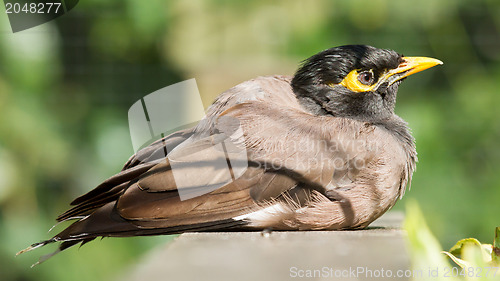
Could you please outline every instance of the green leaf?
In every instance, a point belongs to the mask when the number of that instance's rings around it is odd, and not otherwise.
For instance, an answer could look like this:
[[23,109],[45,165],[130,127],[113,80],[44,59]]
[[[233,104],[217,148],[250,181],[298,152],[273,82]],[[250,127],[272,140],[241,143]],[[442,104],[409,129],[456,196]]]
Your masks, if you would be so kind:
[[470,245],[481,246],[481,244],[477,239],[473,238],[466,238],[458,241],[449,251],[451,254],[456,255],[461,255],[462,249],[465,245]]
[[[491,262],[492,248],[493,248],[491,244],[481,244],[477,239],[473,238],[466,238],[460,240],[449,250],[449,254],[448,256],[452,255],[456,257],[459,257],[466,260],[470,262],[470,260],[463,258],[463,254],[466,248],[477,248],[479,253],[481,253],[483,262]],[[462,267],[462,266],[452,258],[458,265]]]

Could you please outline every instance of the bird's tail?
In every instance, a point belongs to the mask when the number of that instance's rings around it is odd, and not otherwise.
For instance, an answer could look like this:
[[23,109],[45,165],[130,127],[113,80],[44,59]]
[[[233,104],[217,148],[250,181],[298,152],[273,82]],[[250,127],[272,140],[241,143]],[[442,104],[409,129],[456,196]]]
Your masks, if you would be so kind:
[[57,242],[61,242],[58,247],[57,250],[51,253],[41,256],[38,261],[30,267],[33,267],[42,263],[58,253],[75,245],[81,242],[83,245],[91,241],[96,238],[81,239],[67,240],[62,239],[56,235],[50,239],[33,244],[26,248],[16,253],[16,256],[20,255],[27,252],[37,249],[46,245]]
[[52,243],[60,243],[57,250],[49,254],[40,257],[38,262],[32,265],[32,267],[42,263],[56,254],[69,248],[81,242],[81,246],[99,237],[120,237],[141,236],[178,234],[184,232],[198,232],[220,230],[229,230],[247,226],[247,221],[241,220],[225,219],[203,223],[183,225],[161,228],[141,228],[127,221],[115,213],[114,204],[112,201],[89,215],[84,217],[73,217],[66,220],[79,219],[56,235],[47,240],[35,243],[20,251],[15,255],[19,255],[31,251]]
[[128,231],[137,229],[130,224],[125,224],[123,219],[112,219],[111,216],[113,203],[108,203],[108,204],[90,215],[85,216],[71,217],[60,222],[72,220],[78,220],[51,238],[47,240],[35,243],[17,253],[16,256],[39,248],[52,243],[60,243],[57,250],[52,253],[42,256],[37,263],[33,264],[32,267],[37,265],[45,261],[56,254],[77,244],[82,242],[81,246],[91,241],[100,236],[112,236],[110,235],[106,235],[108,231],[107,227],[113,226],[122,231]]
[[[60,244],[57,250],[51,253],[41,256],[38,261],[31,266],[32,267],[33,267],[42,263],[58,253],[68,248],[81,242],[81,246],[88,242],[89,242],[96,238],[91,238],[89,239],[84,239],[64,241]],[[36,249],[55,242],[59,242],[60,241],[57,237],[53,237],[53,238],[33,244],[26,248],[16,253],[16,256]]]
[[35,243],[24,249],[16,253],[16,256],[42,247],[49,244],[60,242],[57,250],[51,253],[41,256],[37,262],[30,267],[33,267],[47,260],[58,253],[63,251],[81,242],[81,246],[95,239],[98,236],[86,235],[79,237],[73,237],[73,233],[78,230],[80,221],[77,221],[50,239]]

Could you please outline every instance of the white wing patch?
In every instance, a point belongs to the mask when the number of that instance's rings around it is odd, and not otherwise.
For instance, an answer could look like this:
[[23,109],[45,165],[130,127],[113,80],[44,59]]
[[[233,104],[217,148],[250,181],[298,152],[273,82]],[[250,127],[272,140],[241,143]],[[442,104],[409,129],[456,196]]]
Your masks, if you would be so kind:
[[272,205],[264,208],[263,209],[246,214],[238,216],[233,218],[235,220],[246,220],[250,222],[250,226],[257,227],[268,227],[272,226],[283,218],[289,216],[293,211],[287,206],[282,203],[276,203]]

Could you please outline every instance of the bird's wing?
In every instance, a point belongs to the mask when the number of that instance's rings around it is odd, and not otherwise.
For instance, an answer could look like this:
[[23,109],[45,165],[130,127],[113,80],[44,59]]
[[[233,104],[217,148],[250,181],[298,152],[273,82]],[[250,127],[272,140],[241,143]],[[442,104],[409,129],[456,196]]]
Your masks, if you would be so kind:
[[123,167],[122,171],[124,171],[143,163],[148,163],[153,162],[157,160],[165,158],[168,153],[169,153],[178,145],[189,138],[193,133],[193,128],[185,129],[184,130],[178,131],[153,142],[149,146],[145,147],[130,157]]
[[[173,164],[167,159],[162,163],[156,165],[148,171],[126,189],[115,202],[110,202],[100,207],[84,218],[76,222],[51,239],[43,242],[36,246],[62,240],[61,250],[80,241],[87,242],[99,236],[126,236],[168,234],[190,231],[220,230],[240,226],[245,226],[248,222],[242,216],[252,213],[270,205],[275,200],[280,200],[281,190],[291,190],[297,185],[296,181],[287,175],[268,171],[263,167],[250,164],[244,172],[237,178],[228,180],[224,175],[224,169],[219,166],[219,153],[215,153],[215,165],[205,165],[194,174],[190,173],[184,174],[182,165]],[[180,179],[188,182],[192,180],[195,184],[178,188],[176,182],[175,170],[180,168]],[[222,186],[210,191],[210,187],[207,183],[217,184],[227,182]],[[209,156],[205,156],[203,165],[209,162]],[[252,195],[252,190],[257,191],[254,195],[261,197],[255,199]],[[262,192],[257,190],[266,191],[267,196],[262,196]],[[196,168],[187,164],[186,169]],[[181,194],[188,198],[184,201]],[[186,150],[195,146],[184,147]],[[231,161],[231,156],[224,158]]]
[[[333,171],[331,166],[314,163],[308,166],[309,160],[322,153],[323,147],[305,147],[309,144],[306,136],[317,134],[309,129],[306,113],[291,109],[271,110],[273,106],[259,101],[237,104],[222,113],[214,126],[217,133],[192,137],[177,146],[166,158],[136,178],[117,199],[116,210],[121,217],[140,228],[167,228],[211,223],[217,224],[221,221],[241,216],[267,206],[277,200],[284,200],[285,194],[301,194],[299,189],[322,190],[331,178]],[[293,199],[290,208],[304,204],[303,195]],[[300,149],[297,145],[305,146]]]
[[[143,228],[165,228],[183,225],[214,223],[236,217],[254,211],[278,198],[284,192],[297,186],[297,180],[288,173],[278,169],[273,170],[265,165],[265,157],[261,159],[252,159],[252,152],[247,150],[244,136],[250,132],[243,132],[238,120],[227,114],[223,114],[218,120],[217,129],[220,133],[200,138],[189,139],[174,149],[167,159],[162,163],[158,164],[140,177],[138,181],[130,186],[118,200],[116,206],[118,212],[122,217]],[[264,130],[269,130],[279,133],[272,123]]]
[[[332,178],[335,166],[326,164],[333,158],[329,155],[335,152],[325,150],[327,144],[321,143],[322,127],[309,124],[311,116],[293,109],[274,109],[262,102],[249,102],[236,105],[222,113],[218,119],[216,127],[219,134],[187,141],[177,146],[163,163],[158,164],[143,175],[117,199],[116,209],[122,217],[142,228],[166,228],[185,225],[213,223],[247,214],[281,199],[288,193],[298,194],[297,189],[317,190],[324,193],[324,188]],[[292,198],[292,204],[288,207],[299,206],[303,203],[299,198]],[[318,159],[318,163],[311,163],[310,159]]]
[[[207,118],[201,121],[195,128],[179,131],[161,139],[142,149],[132,156],[124,166],[121,172],[111,177],[89,192],[75,199],[70,205],[77,205],[59,216],[57,221],[61,221],[72,218],[86,216],[96,209],[104,205],[117,199],[132,182],[164,159],[166,154],[170,153],[173,149],[191,137],[196,132],[202,135],[213,133],[213,120],[219,116],[223,111],[237,104],[250,100],[255,100],[259,97],[269,100],[275,100],[280,103],[289,103],[293,100],[289,83],[290,77],[285,77],[278,76],[274,77],[260,77],[243,83],[234,87],[223,93],[207,112]],[[201,138],[197,136],[198,141]]]

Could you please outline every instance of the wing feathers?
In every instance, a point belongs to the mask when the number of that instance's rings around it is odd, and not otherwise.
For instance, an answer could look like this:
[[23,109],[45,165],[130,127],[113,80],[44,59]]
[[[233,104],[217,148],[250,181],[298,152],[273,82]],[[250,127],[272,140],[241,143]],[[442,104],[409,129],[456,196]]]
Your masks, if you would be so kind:
[[138,177],[147,171],[152,167],[156,165],[156,163],[152,162],[138,165],[131,168],[123,171],[111,177],[105,181],[89,192],[77,198],[71,202],[71,205],[81,204],[87,201],[92,201],[95,197],[100,195],[106,192],[123,183],[134,179]]

